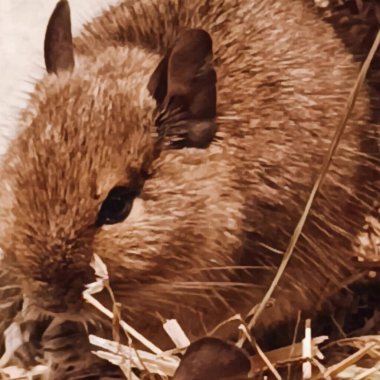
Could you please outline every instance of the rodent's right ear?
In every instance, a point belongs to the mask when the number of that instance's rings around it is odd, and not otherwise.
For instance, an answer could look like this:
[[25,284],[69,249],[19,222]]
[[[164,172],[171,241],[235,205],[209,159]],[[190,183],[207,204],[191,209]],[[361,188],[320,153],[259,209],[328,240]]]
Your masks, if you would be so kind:
[[170,146],[178,148],[187,147],[205,148],[212,142],[217,128],[215,123],[217,98],[216,87],[217,79],[213,59],[212,39],[208,32],[202,29],[187,29],[180,34],[172,47],[158,65],[152,75],[148,84],[148,90],[157,103],[158,115],[156,122],[159,134],[165,137]]
[[158,105],[162,104],[167,94],[168,66],[170,51],[160,62],[155,70],[151,76],[150,80],[148,84],[148,89],[151,94],[156,101]]
[[45,33],[44,50],[45,65],[48,73],[57,73],[60,71],[71,71],[74,66],[74,53],[71,28],[71,23],[70,8],[67,0],[60,0],[57,4],[51,16]]

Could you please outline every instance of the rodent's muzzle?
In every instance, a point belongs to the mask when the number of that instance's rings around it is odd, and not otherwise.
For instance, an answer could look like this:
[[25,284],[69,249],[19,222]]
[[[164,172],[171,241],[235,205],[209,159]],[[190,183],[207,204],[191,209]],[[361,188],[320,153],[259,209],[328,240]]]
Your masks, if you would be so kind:
[[85,289],[85,285],[93,281],[95,276],[89,271],[85,271],[78,272],[73,269],[63,272],[55,272],[56,276],[49,278],[34,280],[34,285],[31,287],[27,285],[25,291],[34,302],[34,299],[38,307],[49,313],[57,314],[60,313],[76,313],[82,309],[84,302],[82,294]]

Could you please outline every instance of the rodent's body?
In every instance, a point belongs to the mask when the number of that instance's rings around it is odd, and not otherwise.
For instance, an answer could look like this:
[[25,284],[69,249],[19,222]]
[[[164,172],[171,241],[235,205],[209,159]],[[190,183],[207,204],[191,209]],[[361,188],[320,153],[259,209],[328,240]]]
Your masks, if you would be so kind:
[[[261,300],[271,281],[313,185],[357,75],[357,67],[330,27],[318,18],[304,1],[164,1],[124,2],[87,26],[82,36],[74,41],[76,60],[74,72],[46,76],[37,86],[29,107],[22,115],[23,129],[8,152],[3,178],[0,245],[5,254],[4,267],[13,273],[24,292],[26,319],[39,319],[44,314],[88,322],[96,319],[96,311],[81,301],[80,293],[93,276],[88,264],[95,252],[107,265],[116,299],[124,305],[124,318],[143,334],[160,344],[158,316],[177,319],[189,335],[199,336],[236,311],[245,312]],[[368,102],[364,90],[359,98],[327,177],[310,215],[303,236],[275,294],[276,304],[258,324],[261,329],[294,317],[299,310],[310,311],[358,274],[350,257],[355,233],[361,225],[368,199],[361,193],[375,184],[364,181],[362,168],[370,165],[366,154],[360,154],[363,137],[371,133]],[[154,160],[153,133],[155,103],[147,88],[150,76],[183,29],[202,28],[212,36],[217,77],[217,138],[205,149],[167,149]],[[97,228],[93,226],[100,205],[112,187],[136,180],[142,167],[151,173],[129,217],[122,223]],[[239,265],[256,267],[244,273]]]

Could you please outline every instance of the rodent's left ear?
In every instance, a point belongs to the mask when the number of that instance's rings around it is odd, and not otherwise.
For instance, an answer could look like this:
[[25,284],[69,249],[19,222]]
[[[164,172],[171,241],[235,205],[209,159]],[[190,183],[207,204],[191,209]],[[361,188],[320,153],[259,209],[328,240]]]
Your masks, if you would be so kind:
[[159,114],[156,123],[160,133],[167,137],[171,146],[178,147],[190,146],[203,148],[208,146],[214,137],[216,130],[215,118],[216,114],[216,73],[213,66],[212,40],[209,34],[201,29],[189,29],[180,34],[173,47],[161,61],[152,75],[148,85],[148,89],[157,102]]
[[44,45],[44,51],[45,63],[48,73],[57,73],[60,71],[71,71],[74,66],[74,53],[71,28],[71,23],[70,8],[67,0],[60,0],[57,4],[50,18],[46,31]]

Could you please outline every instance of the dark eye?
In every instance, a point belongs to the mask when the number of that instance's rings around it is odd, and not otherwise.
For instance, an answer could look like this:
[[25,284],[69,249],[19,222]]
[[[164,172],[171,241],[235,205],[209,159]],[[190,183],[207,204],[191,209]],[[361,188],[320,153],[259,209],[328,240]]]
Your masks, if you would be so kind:
[[115,224],[121,222],[126,219],[130,212],[131,211],[134,199],[137,195],[137,193],[125,187],[114,187],[109,193],[107,197],[104,201],[99,211],[97,219],[96,224],[99,227],[105,224]]

